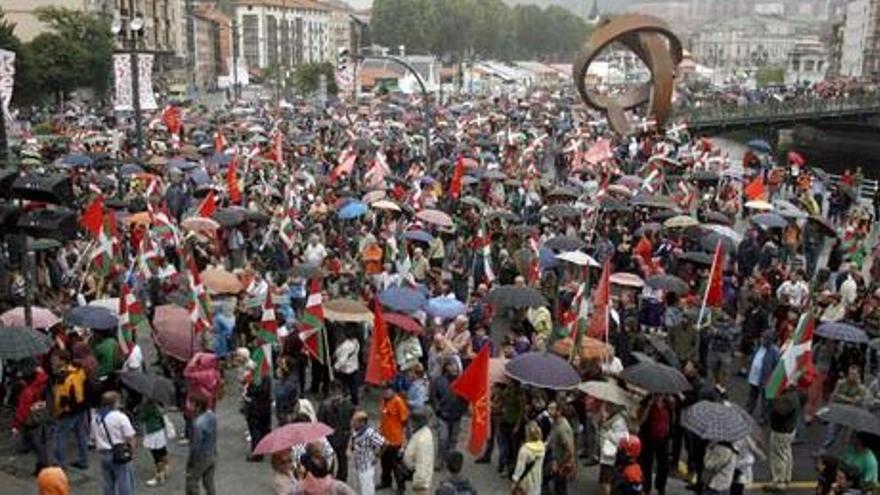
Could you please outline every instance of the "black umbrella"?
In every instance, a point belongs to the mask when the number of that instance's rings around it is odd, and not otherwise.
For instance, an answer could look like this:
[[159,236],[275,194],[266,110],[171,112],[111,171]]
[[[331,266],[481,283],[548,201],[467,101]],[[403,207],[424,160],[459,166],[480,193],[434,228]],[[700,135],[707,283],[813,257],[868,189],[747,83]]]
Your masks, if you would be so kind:
[[507,307],[522,308],[546,306],[549,304],[546,298],[538,291],[529,287],[524,287],[509,285],[504,285],[496,288],[489,292],[486,297],[486,301],[490,304],[500,307]]
[[649,220],[656,222],[662,222],[679,214],[676,210],[670,209],[662,209],[652,213]]
[[633,199],[631,203],[634,206],[638,206],[650,208],[667,209],[676,209],[676,202],[671,198],[664,196],[643,196]]
[[682,426],[704,440],[733,442],[746,438],[751,432],[754,425],[747,418],[747,414],[743,412],[741,408],[732,404],[714,402],[703,400],[684,410],[681,421]]
[[26,327],[0,327],[0,358],[15,360],[41,355],[47,352],[52,347],[52,340],[46,335],[36,330]]
[[673,349],[670,346],[664,337],[650,334],[646,336],[647,341],[651,347],[655,350],[658,357],[667,364],[676,368],[680,367],[680,363],[677,355]]
[[869,340],[865,331],[851,324],[843,322],[829,322],[819,325],[815,330],[815,335],[828,339],[859,344],[868,343]]
[[472,206],[479,209],[485,209],[486,207],[485,203],[479,199],[473,196],[465,196],[461,198],[460,203],[467,205]]
[[679,295],[682,295],[688,292],[689,288],[686,282],[677,276],[663,274],[665,275],[654,275],[649,277],[645,280],[645,284],[649,287],[657,290],[661,290],[669,292],[673,292]]
[[567,186],[563,186],[555,188],[546,195],[546,199],[571,200],[576,200],[580,195],[578,191],[571,187]]
[[833,237],[837,237],[838,235],[837,231],[831,223],[825,218],[821,216],[813,215],[807,219],[818,227],[823,232],[828,235]]
[[880,419],[877,415],[866,409],[858,406],[839,403],[831,403],[828,407],[824,408],[818,412],[818,416],[825,421],[847,427],[856,431],[870,433],[876,435],[880,435]]
[[601,200],[600,205],[601,209],[607,212],[627,212],[631,210],[631,207],[624,201],[614,198],[610,196],[606,196]]
[[167,405],[174,404],[175,400],[175,390],[173,382],[166,378],[137,371],[121,372],[119,375],[120,379],[124,385],[145,397]]
[[236,208],[222,208],[217,210],[213,213],[212,218],[225,228],[234,227],[243,223],[247,217],[244,210]]
[[731,219],[726,215],[720,212],[714,211],[704,211],[699,215],[702,221],[708,223],[715,223],[725,225],[731,225]]
[[713,261],[713,255],[708,253],[702,252],[697,252],[693,251],[691,252],[687,252],[681,255],[679,259],[685,261],[707,266],[711,266]]
[[503,210],[498,210],[489,214],[487,217],[488,220],[500,219],[504,221],[511,222],[518,222],[522,219],[516,214],[509,211]]
[[691,389],[691,385],[683,374],[677,369],[656,362],[646,361],[627,367],[621,372],[620,377],[624,380],[635,385],[649,393],[674,394],[686,391]]
[[557,236],[548,240],[544,243],[544,247],[556,251],[561,252],[578,250],[586,246],[586,243],[580,239],[568,236]]
[[709,171],[698,171],[693,174],[692,178],[698,182],[716,182],[720,180],[720,176],[717,172]]
[[562,204],[555,204],[547,207],[542,213],[543,216],[560,219],[571,218],[576,218],[581,215],[580,211],[571,206]]
[[767,213],[762,213],[754,215],[750,218],[754,224],[767,228],[785,228],[788,224],[784,217],[776,213],[769,212]]

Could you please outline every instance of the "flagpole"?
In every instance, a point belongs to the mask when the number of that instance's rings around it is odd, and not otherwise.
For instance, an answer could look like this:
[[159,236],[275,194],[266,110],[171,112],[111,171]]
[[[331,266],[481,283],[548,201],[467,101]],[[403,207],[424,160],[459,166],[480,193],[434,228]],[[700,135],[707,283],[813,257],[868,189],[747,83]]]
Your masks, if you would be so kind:
[[323,341],[323,347],[328,370],[329,381],[331,382],[334,381],[334,376],[332,359],[329,350],[329,342],[327,336],[327,326],[323,325],[321,332],[321,337]]
[[[704,291],[704,295],[698,317],[696,329],[696,333],[698,356],[701,342],[702,322],[707,303],[708,297],[714,278],[715,270],[721,268],[715,266],[716,257],[713,255],[713,263],[710,271],[709,280]],[[720,239],[716,244],[716,255],[720,247]]]

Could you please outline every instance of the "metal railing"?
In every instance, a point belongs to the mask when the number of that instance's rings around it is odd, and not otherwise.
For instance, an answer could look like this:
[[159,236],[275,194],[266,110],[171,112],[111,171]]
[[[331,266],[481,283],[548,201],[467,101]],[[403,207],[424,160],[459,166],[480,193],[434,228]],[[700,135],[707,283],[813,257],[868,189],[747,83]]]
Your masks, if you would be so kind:
[[773,123],[800,120],[844,117],[880,113],[880,94],[870,94],[844,98],[824,100],[820,99],[809,101],[800,100],[774,101],[759,104],[735,105],[717,105],[698,107],[679,108],[674,111],[674,118],[682,119],[692,128],[721,128],[763,123]]

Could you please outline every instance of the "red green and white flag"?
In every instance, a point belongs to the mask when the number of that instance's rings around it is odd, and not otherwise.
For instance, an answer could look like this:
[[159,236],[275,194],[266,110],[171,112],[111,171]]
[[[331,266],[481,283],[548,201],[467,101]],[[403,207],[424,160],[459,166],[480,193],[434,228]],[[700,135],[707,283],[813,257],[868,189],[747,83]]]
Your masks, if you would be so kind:
[[266,343],[273,343],[277,342],[277,331],[279,326],[276,317],[275,306],[272,300],[272,295],[270,290],[266,295],[262,307],[262,314],[260,324],[260,330],[256,333],[257,340]]
[[310,280],[309,293],[304,314],[299,324],[299,337],[303,341],[306,351],[321,363],[325,363],[328,353],[326,346],[323,305],[323,298],[320,278],[315,277]]
[[579,286],[577,291],[572,301],[572,306],[577,311],[574,319],[569,324],[569,335],[574,342],[580,336],[584,335],[588,327],[589,319],[589,302],[587,281],[585,280]]
[[783,348],[779,362],[771,375],[765,388],[765,395],[767,399],[774,399],[788,387],[793,384],[797,385],[799,381],[812,378],[814,372],[811,347],[815,325],[815,321],[811,309],[801,315],[795,332]]
[[210,316],[210,304],[207,293],[202,283],[199,271],[191,254],[187,258],[188,278],[190,286],[191,299],[188,305],[189,314],[195,333],[199,333],[212,327]]
[[119,322],[117,336],[119,345],[123,353],[127,355],[133,347],[134,337],[133,331],[140,332],[142,335],[150,331],[150,325],[141,305],[136,295],[132,292],[128,283],[123,283],[119,300]]

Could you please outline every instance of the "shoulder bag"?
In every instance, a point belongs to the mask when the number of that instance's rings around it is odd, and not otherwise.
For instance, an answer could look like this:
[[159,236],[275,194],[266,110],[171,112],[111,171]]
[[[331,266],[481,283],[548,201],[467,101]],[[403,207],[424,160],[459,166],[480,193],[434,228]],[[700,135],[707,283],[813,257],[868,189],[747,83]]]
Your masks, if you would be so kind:
[[536,463],[538,459],[537,458],[531,460],[525,467],[521,475],[511,488],[510,495],[527,495],[526,491],[521,485],[522,480],[527,476],[532,469]]
[[117,444],[113,443],[112,438],[104,420],[105,417],[101,417],[100,421],[107,437],[108,443],[112,444],[111,445],[112,459],[114,464],[125,464],[133,460],[133,456],[131,446],[128,442],[124,442]]

